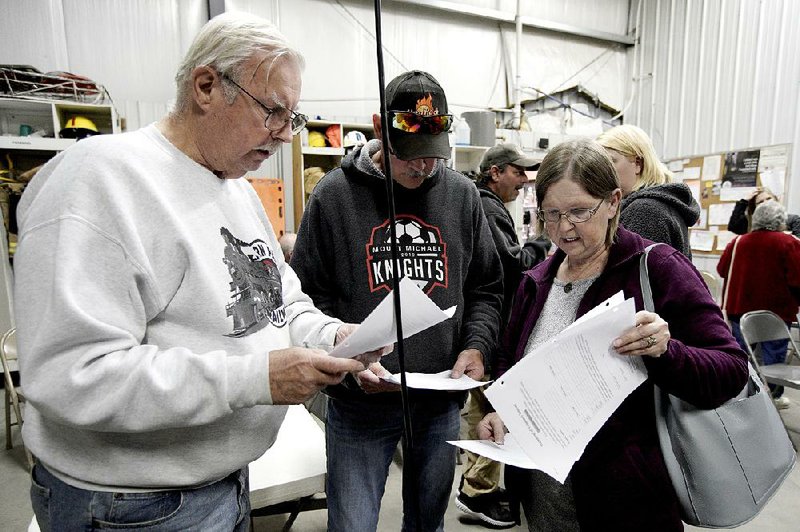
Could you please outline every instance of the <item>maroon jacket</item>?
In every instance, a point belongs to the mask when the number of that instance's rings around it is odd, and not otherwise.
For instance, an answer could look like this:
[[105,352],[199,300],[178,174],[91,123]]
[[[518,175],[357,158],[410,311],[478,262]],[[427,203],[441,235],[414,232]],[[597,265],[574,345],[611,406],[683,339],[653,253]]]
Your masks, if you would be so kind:
[[[717,271],[730,285],[726,299],[726,307],[729,317],[738,318],[749,311],[758,310],[770,310],[779,316],[786,322],[793,322],[798,312],[798,294],[800,294],[800,239],[778,231],[757,230],[738,237],[728,244],[719,261]],[[733,268],[729,273],[733,247],[738,240]]]
[[[724,321],[721,312],[696,269],[686,257],[669,246],[661,245],[651,250],[648,262],[655,309],[669,324],[671,336],[667,351],[659,358],[643,357],[649,376],[645,382],[625,399],[590,442],[572,470],[571,477],[578,516],[582,530],[682,530],[677,499],[668,477],[658,443],[654,414],[653,384],[699,407],[713,408],[735,396],[744,387],[747,376],[747,360]],[[526,343],[541,312],[564,254],[559,249],[553,256],[525,274],[517,292],[509,324],[504,335],[505,353],[498,361],[495,371],[497,378],[523,357]],[[643,309],[639,278],[640,255],[650,242],[620,226],[605,269],[589,289],[578,309],[578,318],[620,290],[635,300],[637,310]]]

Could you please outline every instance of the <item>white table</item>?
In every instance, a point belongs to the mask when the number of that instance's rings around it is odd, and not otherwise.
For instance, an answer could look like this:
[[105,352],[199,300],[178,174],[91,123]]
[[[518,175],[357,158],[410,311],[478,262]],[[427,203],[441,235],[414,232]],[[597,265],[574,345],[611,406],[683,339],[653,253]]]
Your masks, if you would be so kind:
[[291,513],[290,517],[283,530],[289,529],[300,511],[326,508],[326,501],[323,495],[325,491],[326,468],[325,436],[323,431],[312,416],[302,405],[289,406],[285,420],[272,447],[263,455],[249,465],[250,485],[251,516],[258,516]]

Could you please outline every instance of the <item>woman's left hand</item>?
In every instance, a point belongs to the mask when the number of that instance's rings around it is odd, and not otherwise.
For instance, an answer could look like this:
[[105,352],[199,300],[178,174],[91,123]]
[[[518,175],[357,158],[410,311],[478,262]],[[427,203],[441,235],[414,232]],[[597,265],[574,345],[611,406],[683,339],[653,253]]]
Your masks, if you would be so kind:
[[619,354],[658,357],[662,355],[667,349],[668,343],[671,337],[668,323],[655,313],[646,311],[640,311],[635,315],[636,325],[625,332],[611,343]]

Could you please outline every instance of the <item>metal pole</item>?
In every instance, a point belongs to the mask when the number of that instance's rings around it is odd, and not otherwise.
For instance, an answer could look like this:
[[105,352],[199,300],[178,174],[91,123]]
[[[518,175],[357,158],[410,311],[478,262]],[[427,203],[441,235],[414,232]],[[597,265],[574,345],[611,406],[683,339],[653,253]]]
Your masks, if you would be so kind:
[[406,378],[400,294],[400,273],[395,221],[396,221],[389,146],[388,121],[386,105],[381,16],[381,0],[375,0],[375,14],[377,59],[382,141],[381,145],[389,216],[392,260],[394,273],[393,280],[393,298],[397,330],[397,338],[396,347],[401,378],[401,395],[404,427],[403,438],[403,499],[411,503],[416,519],[417,530],[421,530],[418,494],[416,489],[417,479],[413,449],[414,449],[412,423]]

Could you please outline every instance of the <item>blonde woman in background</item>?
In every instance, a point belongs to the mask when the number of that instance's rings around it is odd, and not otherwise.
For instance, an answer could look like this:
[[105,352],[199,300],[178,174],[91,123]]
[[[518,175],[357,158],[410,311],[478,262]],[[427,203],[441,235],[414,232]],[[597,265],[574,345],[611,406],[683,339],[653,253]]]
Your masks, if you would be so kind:
[[621,125],[608,130],[599,136],[597,140],[604,147],[611,158],[619,178],[623,199],[621,205],[620,223],[625,227],[652,241],[667,244],[691,258],[691,251],[689,243],[688,228],[696,224],[700,214],[700,207],[686,184],[673,181],[672,174],[658,158],[650,139],[644,131],[634,125]]

